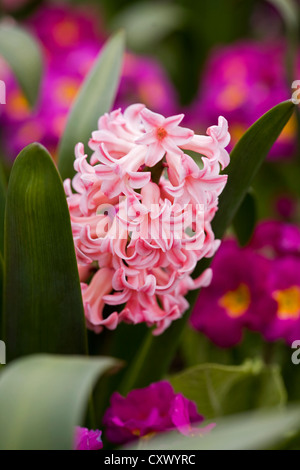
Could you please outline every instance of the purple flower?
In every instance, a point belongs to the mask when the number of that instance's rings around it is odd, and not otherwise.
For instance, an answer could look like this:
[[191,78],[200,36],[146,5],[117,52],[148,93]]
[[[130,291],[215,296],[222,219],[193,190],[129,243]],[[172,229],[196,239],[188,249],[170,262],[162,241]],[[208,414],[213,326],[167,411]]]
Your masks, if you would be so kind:
[[75,450],[98,450],[103,448],[103,444],[101,438],[102,432],[98,430],[90,430],[87,428],[77,426],[75,430],[75,444],[74,446]]
[[285,339],[288,345],[300,338],[300,258],[288,256],[274,261],[268,280],[268,291],[270,296],[276,303],[276,314],[266,328],[263,334],[267,340],[272,341],[279,339]]
[[119,107],[124,108],[135,102],[141,102],[154,111],[164,115],[171,115],[178,112],[177,97],[173,86],[167,76],[164,70],[157,61],[152,58],[136,55],[127,52],[125,55],[122,73],[122,77],[115,103],[115,108]]
[[[25,98],[12,75],[5,77],[7,92],[7,103],[1,116],[1,129],[5,152],[10,158],[14,158],[23,147],[34,141],[38,141],[45,145],[55,159],[59,140],[64,130],[67,116],[76,95],[84,79],[91,68],[104,43],[105,37],[99,20],[99,16],[78,8],[57,5],[41,7],[25,24],[41,42],[45,61],[45,72],[42,80],[40,98],[35,110],[31,111]],[[118,94],[116,100],[115,107],[125,107],[133,102],[150,103],[153,110],[167,115],[176,112],[176,98],[174,89],[161,66],[153,59],[142,57],[127,53],[124,60],[122,77]]]
[[[186,123],[194,128],[198,126],[207,127],[208,123],[214,121],[218,115],[225,115],[230,124],[231,144],[233,146],[253,122],[272,107],[284,100],[291,98],[291,91],[286,81],[285,68],[285,46],[279,43],[271,42],[264,43],[252,41],[241,41],[228,46],[220,47],[213,50],[207,64],[201,81],[199,94],[190,111],[194,117],[189,118],[193,121]],[[274,159],[291,156],[296,149],[296,118],[291,118],[270,152],[270,158]]]
[[121,444],[126,443],[140,437],[149,437],[157,433],[174,429],[185,435],[195,434],[193,433],[202,434],[209,431],[214,425],[209,425],[205,428],[192,427],[192,423],[201,423],[204,419],[202,415],[198,414],[196,404],[186,398],[181,394],[176,394],[168,381],[161,381],[140,389],[132,390],[126,397],[122,397],[119,393],[114,393],[111,398],[111,404],[104,416],[103,423],[106,427],[106,435],[108,440],[117,444]]
[[297,203],[296,198],[291,195],[287,194],[282,194],[278,196],[274,202],[274,207],[276,211],[283,219],[287,220],[295,218],[296,214],[297,207]]
[[90,4],[88,9],[80,7],[72,8],[68,5],[52,5],[42,6],[28,19],[27,24],[33,34],[38,37],[45,52],[48,62],[54,62],[56,66],[64,66],[64,62],[67,54],[83,46],[92,45],[96,43],[100,44],[104,42],[106,34],[104,33],[104,29],[100,22],[100,17],[97,11],[94,12]]
[[236,242],[231,239],[223,242],[212,263],[213,279],[209,286],[201,290],[197,303],[191,317],[191,323],[194,328],[202,332],[207,336],[217,345],[221,347],[232,347],[241,341],[244,327],[256,331],[261,331],[270,320],[274,314],[275,305],[273,300],[266,295],[266,282],[270,267],[270,261],[249,248],[239,248]]
[[300,228],[295,225],[271,220],[267,220],[258,225],[252,238],[250,245],[252,249],[264,253],[269,257],[274,258],[290,254],[288,255],[300,256]]

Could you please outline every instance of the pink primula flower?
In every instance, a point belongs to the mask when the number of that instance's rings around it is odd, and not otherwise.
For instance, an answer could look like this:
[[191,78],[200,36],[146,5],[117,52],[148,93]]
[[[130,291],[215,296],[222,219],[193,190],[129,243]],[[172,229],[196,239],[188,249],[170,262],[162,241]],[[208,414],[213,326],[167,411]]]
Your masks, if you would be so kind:
[[215,423],[211,423],[204,427],[198,426],[204,422],[204,417],[198,413],[196,403],[188,399],[183,395],[174,391],[170,383],[166,381],[160,381],[143,388],[130,391],[125,398],[115,391],[111,397],[110,406],[106,411],[103,419],[103,423],[106,428],[106,436],[109,441],[116,444],[123,444],[139,438],[147,439],[158,433],[175,430],[186,436],[203,435],[209,432],[215,427]]
[[77,426],[75,430],[75,444],[74,446],[75,450],[99,450],[103,448],[103,444],[101,439],[102,431],[96,430],[89,430],[89,429]]
[[[101,117],[89,143],[93,153],[89,161],[81,142],[76,146],[74,167],[77,172],[72,182],[73,194],[70,179],[64,182],[71,218],[73,235],[82,284],[82,290],[87,326],[99,333],[103,327],[114,329],[120,321],[136,324],[144,322],[149,326],[155,326],[154,334],[160,334],[175,320],[181,317],[188,306],[185,296],[189,290],[208,285],[211,279],[211,271],[207,270],[195,280],[191,275],[198,261],[204,257],[212,257],[221,242],[215,239],[211,226],[211,222],[218,207],[218,197],[226,183],[227,175],[220,175],[220,167],[224,168],[230,160],[225,148],[230,138],[226,119],[221,117],[217,125],[209,128],[206,136],[197,136],[190,130],[179,126],[183,116],[164,117],[150,111],[142,104],[130,105],[124,112],[116,110]],[[199,167],[187,152],[199,152]],[[84,282],[92,275],[92,279],[89,285]]]

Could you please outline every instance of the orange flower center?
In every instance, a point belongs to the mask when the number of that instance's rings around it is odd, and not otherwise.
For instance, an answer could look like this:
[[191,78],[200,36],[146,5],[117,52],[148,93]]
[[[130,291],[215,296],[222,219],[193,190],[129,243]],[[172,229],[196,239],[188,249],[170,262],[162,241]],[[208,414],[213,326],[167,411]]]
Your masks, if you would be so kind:
[[278,318],[283,320],[288,319],[298,319],[300,316],[300,288],[297,286],[292,286],[292,287],[282,290],[275,291],[273,294],[273,298],[277,301],[278,305],[277,314]]
[[235,84],[230,84],[223,90],[222,90],[218,97],[218,102],[222,107],[228,111],[231,111],[235,109],[244,104],[247,97],[247,90],[242,86]]
[[161,127],[157,129],[157,134],[158,140],[162,141],[167,135],[167,131],[162,127]]
[[52,32],[53,37],[57,44],[63,47],[71,47],[74,42],[78,41],[79,35],[78,25],[71,20],[66,19],[61,21],[54,25]]
[[10,116],[11,116],[16,119],[23,119],[29,116],[30,114],[30,109],[27,101],[24,95],[18,90],[16,90],[12,92],[7,104],[7,108],[6,108]]
[[240,284],[237,289],[232,291],[228,291],[225,295],[223,295],[219,301],[219,305],[225,309],[228,316],[232,318],[237,318],[241,316],[246,312],[249,307],[251,299],[249,288],[244,284]]

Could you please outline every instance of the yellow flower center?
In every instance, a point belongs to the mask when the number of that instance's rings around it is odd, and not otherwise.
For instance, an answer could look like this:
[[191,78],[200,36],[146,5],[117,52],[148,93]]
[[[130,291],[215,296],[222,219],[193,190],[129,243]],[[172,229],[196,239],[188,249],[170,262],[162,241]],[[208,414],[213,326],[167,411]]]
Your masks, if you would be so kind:
[[54,25],[52,32],[53,37],[57,44],[63,47],[67,47],[72,46],[73,43],[78,40],[79,36],[79,32],[77,23],[67,19],[61,21]]
[[292,287],[282,290],[275,291],[273,294],[273,298],[277,301],[278,305],[277,314],[278,318],[283,320],[288,319],[298,319],[300,316],[300,288],[297,286],[292,286]]
[[70,79],[63,79],[59,84],[56,89],[55,91],[56,99],[60,102],[68,106],[70,106],[74,99],[77,93],[79,88],[79,84],[77,81]]
[[243,135],[246,131],[246,126],[240,123],[233,123],[231,126],[231,133],[232,143],[235,144]]
[[144,103],[151,105],[152,102],[159,104],[164,98],[164,93],[165,93],[164,89],[160,83],[158,82],[153,81],[149,83],[141,83],[138,88],[138,92],[141,102]]
[[247,91],[244,87],[237,84],[230,84],[222,90],[218,97],[218,104],[223,107],[227,111],[231,111],[235,109],[244,104],[247,98]]
[[228,316],[232,318],[237,318],[241,316],[246,312],[249,307],[251,299],[249,288],[244,284],[240,284],[237,289],[233,291],[229,291],[224,295],[223,295],[219,301],[219,305],[225,309]]
[[295,139],[297,130],[297,122],[296,117],[292,116],[287,123],[283,129],[279,137],[278,136],[278,141],[283,142],[288,142],[294,139]]
[[30,109],[27,101],[25,97],[20,90],[16,90],[12,92],[10,96],[6,107],[6,111],[7,111],[9,115],[16,119],[23,119],[29,116],[30,112]]
[[141,438],[141,431],[138,429],[136,429],[131,431],[132,435],[137,436],[135,437],[140,437],[142,440],[147,441],[153,438],[156,434],[156,432],[150,432],[147,434],[143,436]]

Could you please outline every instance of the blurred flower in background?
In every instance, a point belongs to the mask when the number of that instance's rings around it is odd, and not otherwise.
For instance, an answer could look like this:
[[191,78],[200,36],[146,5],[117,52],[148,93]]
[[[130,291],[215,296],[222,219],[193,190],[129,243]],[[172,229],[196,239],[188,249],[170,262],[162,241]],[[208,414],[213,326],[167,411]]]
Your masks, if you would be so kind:
[[296,218],[297,210],[297,201],[295,197],[294,197],[290,194],[279,194],[275,199],[274,204],[276,212],[281,218],[287,221],[291,220],[291,221]]
[[103,444],[101,439],[102,431],[96,430],[90,430],[87,428],[77,426],[75,430],[75,444],[74,446],[75,450],[99,450],[103,448]]
[[253,235],[250,245],[251,248],[264,254],[272,259],[285,256],[286,255],[300,256],[300,227],[292,224],[279,222],[279,221],[268,220],[258,224]]
[[14,12],[23,7],[33,2],[33,0],[2,0],[1,3],[1,5],[4,11],[9,12]]
[[268,281],[268,293],[276,302],[276,314],[273,320],[268,326],[265,331],[265,338],[270,341],[273,341],[281,338],[285,340],[287,344],[291,345],[294,340],[299,340],[300,336],[300,257],[287,256],[273,262]]
[[152,384],[144,388],[133,390],[125,397],[116,392],[111,396],[110,406],[107,410],[104,416],[103,423],[106,428],[106,437],[110,442],[118,444],[123,444],[141,437],[146,438],[150,438],[159,433],[174,429],[184,435],[201,435],[210,431],[216,425],[210,424],[203,428],[197,426],[204,421],[204,417],[198,413],[196,404],[179,393],[176,394],[168,381],[161,381]]
[[[30,110],[27,102],[11,73],[7,78],[7,105],[1,117],[1,125],[4,143],[5,154],[12,159],[16,156],[23,147],[34,141],[39,141],[46,147],[55,158],[59,139],[63,132],[69,110],[78,90],[99,52],[106,38],[106,34],[98,14],[91,9],[73,8],[65,6],[43,6],[27,20],[26,25],[35,36],[39,38],[42,45],[45,61],[45,70],[39,102],[35,110]],[[150,105],[156,111],[169,114],[177,110],[175,91],[161,65],[154,59],[127,53],[124,60],[122,77],[119,91],[114,107],[124,107],[133,102],[142,102]]]
[[237,345],[242,339],[243,330],[248,329],[259,332],[269,341],[284,340],[290,345],[300,334],[300,230],[298,226],[277,221],[262,221],[257,227],[251,241],[247,247],[241,249],[235,240],[224,240],[212,263],[213,279],[210,286],[202,289],[191,318],[191,323],[194,328],[202,332],[220,347],[231,347]]
[[[204,69],[200,84],[198,96],[187,113],[193,127],[203,129],[219,115],[226,115],[230,123],[231,139],[231,149],[248,128],[263,114],[280,102],[291,98],[291,89],[286,77],[285,56],[285,46],[277,41],[267,42],[257,42],[248,40],[221,47],[216,47],[212,51]],[[296,118],[292,117],[285,127],[269,154],[270,159],[286,158],[292,156],[296,149]]]

